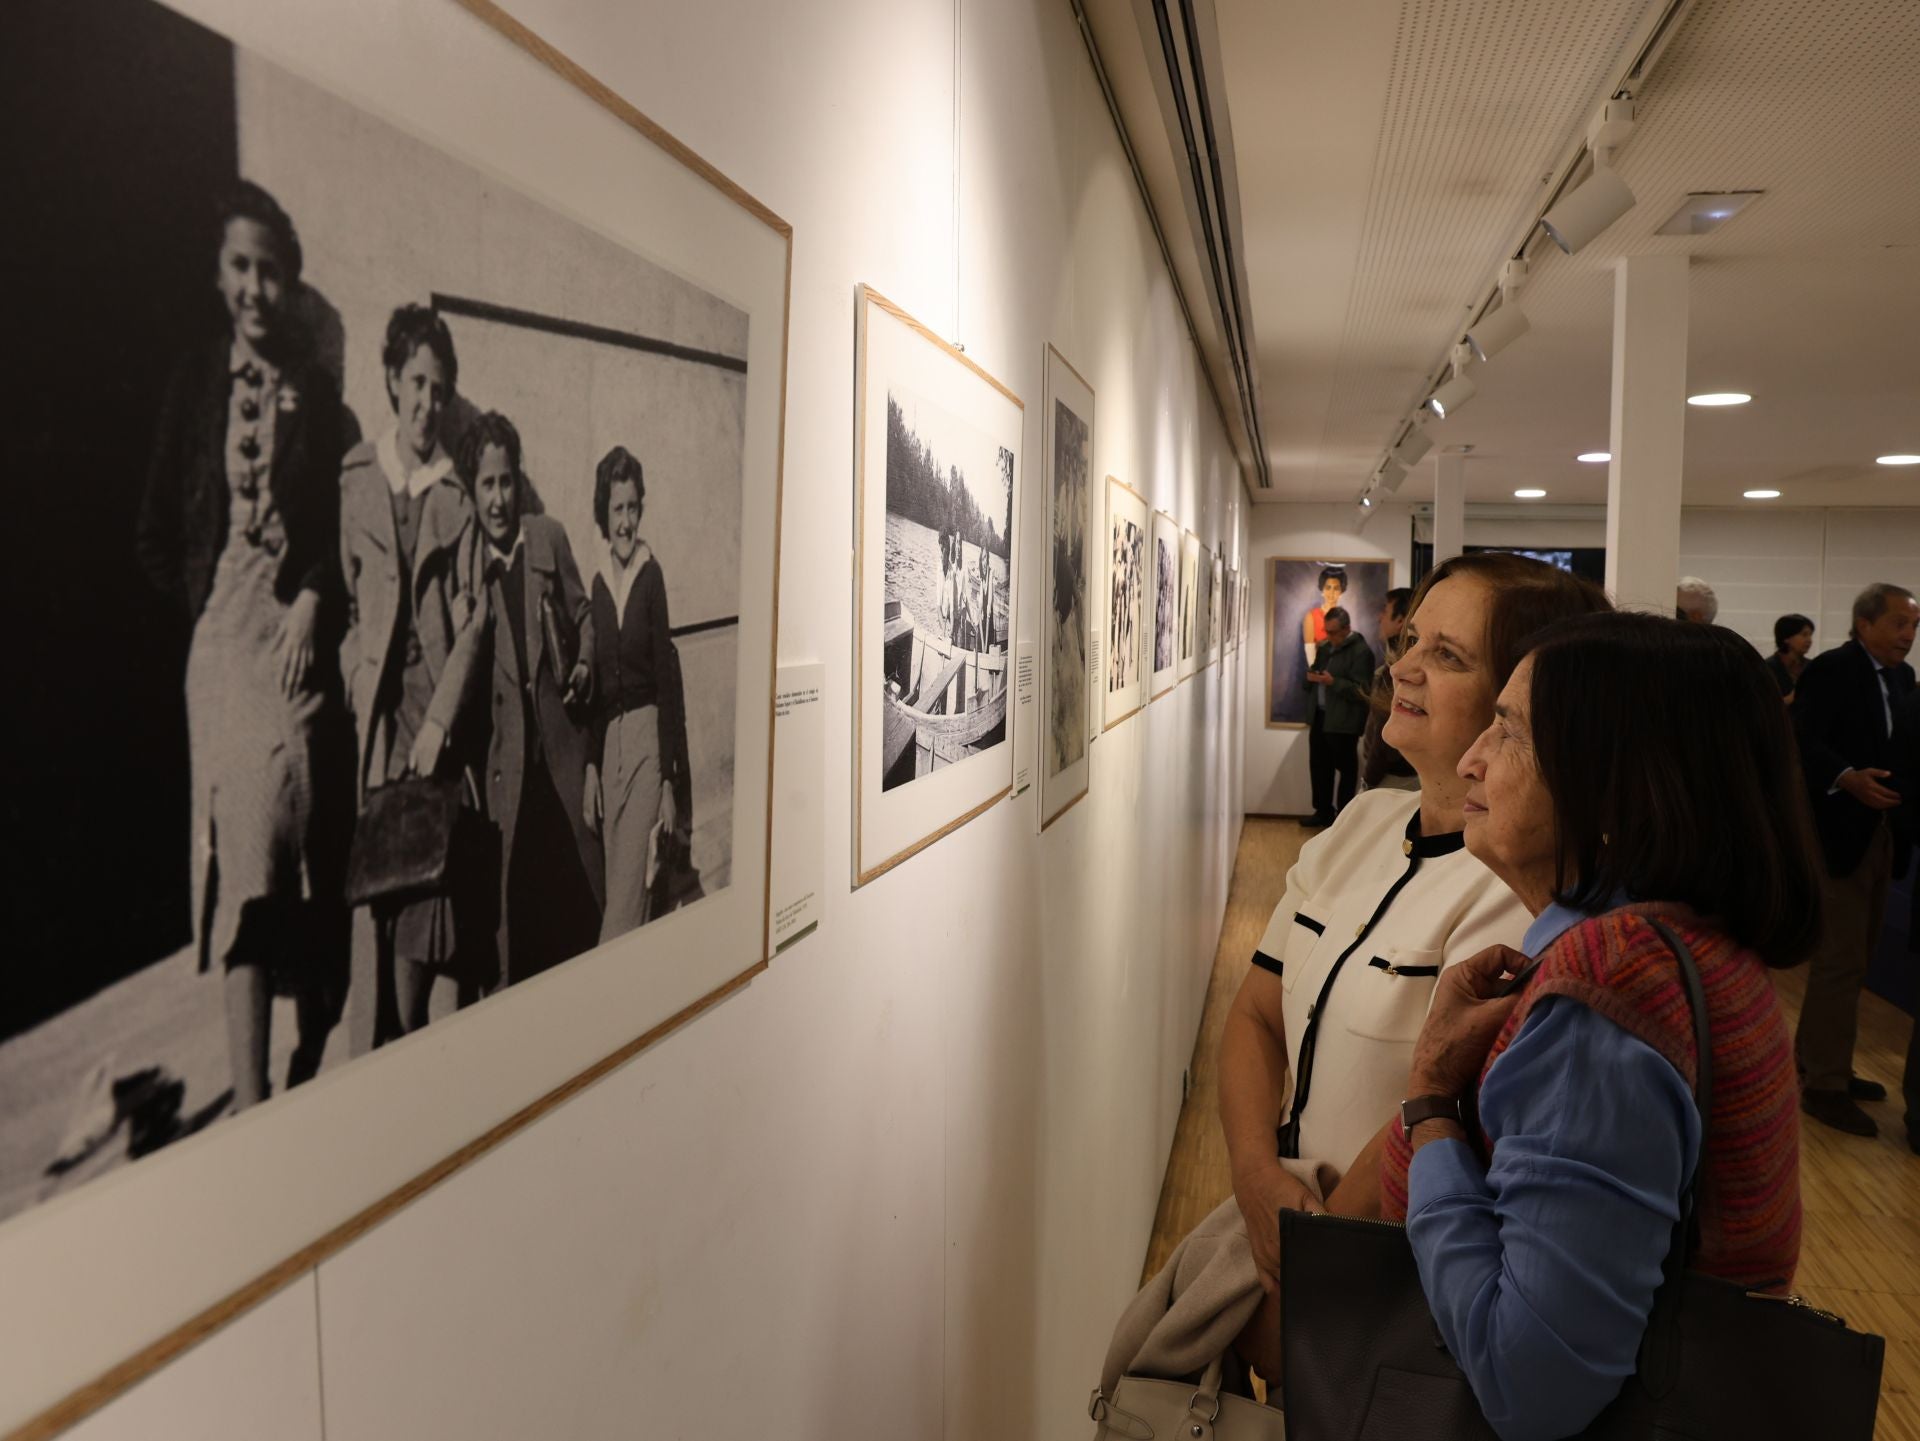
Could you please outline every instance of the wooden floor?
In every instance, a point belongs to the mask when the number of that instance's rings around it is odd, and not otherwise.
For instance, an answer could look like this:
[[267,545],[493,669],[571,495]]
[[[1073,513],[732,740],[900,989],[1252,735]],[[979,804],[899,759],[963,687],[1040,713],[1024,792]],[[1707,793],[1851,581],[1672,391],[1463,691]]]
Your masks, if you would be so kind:
[[[1896,1008],[1872,994],[1863,996],[1856,1071],[1889,1087],[1890,1101],[1865,1107],[1880,1125],[1880,1135],[1872,1141],[1842,1135],[1809,1120],[1802,1127],[1802,1188],[1805,1228],[1796,1289],[1810,1301],[1843,1316],[1857,1329],[1877,1332],[1888,1341],[1877,1441],[1920,1441],[1920,1159],[1906,1146],[1899,1086],[1912,1021]],[[1248,817],[1236,861],[1224,925],[1191,1068],[1192,1085],[1175,1136],[1143,1277],[1151,1276],[1185,1233],[1232,1192],[1228,1159],[1217,1116],[1219,1047],[1224,1018],[1307,834],[1293,821]],[[1804,969],[1775,974],[1790,1025],[1797,1018],[1805,976]]]

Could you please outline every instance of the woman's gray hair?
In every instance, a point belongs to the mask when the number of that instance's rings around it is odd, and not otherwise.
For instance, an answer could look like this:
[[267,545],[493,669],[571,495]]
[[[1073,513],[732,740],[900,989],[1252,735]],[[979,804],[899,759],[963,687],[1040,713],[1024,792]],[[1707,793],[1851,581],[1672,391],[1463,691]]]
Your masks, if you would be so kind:
[[1704,579],[1694,576],[1683,576],[1677,584],[1677,603],[1683,612],[1687,609],[1686,600],[1691,597],[1703,612],[1705,622],[1711,624],[1716,620],[1718,611],[1717,596],[1713,589]]

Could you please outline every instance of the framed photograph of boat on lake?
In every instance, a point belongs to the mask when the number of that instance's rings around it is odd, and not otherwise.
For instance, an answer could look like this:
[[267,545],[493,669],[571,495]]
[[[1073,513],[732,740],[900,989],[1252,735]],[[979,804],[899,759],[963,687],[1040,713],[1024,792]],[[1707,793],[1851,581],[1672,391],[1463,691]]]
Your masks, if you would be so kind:
[[1094,729],[1089,658],[1091,643],[1089,568],[1096,557],[1092,474],[1094,391],[1050,343],[1046,348],[1042,452],[1045,466],[1049,529],[1045,553],[1042,656],[1040,815],[1043,830],[1087,793],[1090,737]]
[[1131,716],[1147,702],[1147,667],[1151,659],[1148,629],[1151,613],[1147,597],[1150,567],[1147,504],[1143,497],[1115,477],[1107,477],[1107,558],[1108,562],[1105,683],[1103,687],[1104,725],[1109,728]]
[[1172,691],[1178,681],[1178,650],[1181,532],[1177,522],[1166,512],[1156,511],[1152,514],[1149,568],[1152,589],[1151,616],[1153,632],[1148,664],[1150,697],[1155,700]]
[[865,884],[998,802],[1012,787],[1013,753],[1009,740],[1010,639],[1017,614],[1014,588],[1023,404],[1011,390],[892,302],[863,286],[857,293],[856,559],[854,884]]

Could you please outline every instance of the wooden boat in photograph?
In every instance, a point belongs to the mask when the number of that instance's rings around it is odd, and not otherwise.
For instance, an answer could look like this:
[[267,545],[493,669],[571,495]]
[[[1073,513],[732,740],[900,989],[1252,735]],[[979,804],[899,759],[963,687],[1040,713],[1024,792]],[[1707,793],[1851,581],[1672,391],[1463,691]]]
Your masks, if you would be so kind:
[[883,631],[883,786],[891,786],[955,762],[1004,734],[1007,692],[1006,653],[967,650],[918,625],[912,612],[900,601],[885,603]]

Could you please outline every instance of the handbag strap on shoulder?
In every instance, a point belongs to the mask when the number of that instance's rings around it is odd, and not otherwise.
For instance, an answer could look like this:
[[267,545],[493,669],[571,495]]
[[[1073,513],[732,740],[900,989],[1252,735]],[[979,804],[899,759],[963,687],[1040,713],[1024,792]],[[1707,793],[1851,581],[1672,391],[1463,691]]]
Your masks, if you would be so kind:
[[1705,1165],[1713,1106],[1713,1064],[1708,1006],[1695,957],[1686,942],[1660,918],[1650,916],[1646,918],[1676,956],[1693,1021],[1696,1047],[1696,1077],[1693,1089],[1700,1123],[1699,1146],[1694,1165],[1679,1198],[1679,1216],[1663,1269],[1663,1280],[1656,1294],[1640,1354],[1638,1372],[1641,1383],[1655,1397],[1663,1396],[1677,1381],[1680,1363],[1678,1314],[1684,1276],[1701,1241],[1698,1201],[1699,1182]]
[[1696,960],[1688,944],[1660,918],[1648,917],[1649,923],[1675,953],[1693,1021],[1696,1049],[1696,1079],[1693,1087],[1700,1124],[1700,1139],[1694,1167],[1681,1194],[1681,1220],[1685,1235],[1680,1269],[1684,1270],[1692,1250],[1700,1243],[1697,1201],[1700,1178],[1704,1169],[1713,1109],[1714,1075],[1709,1010]]

